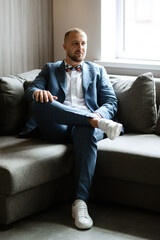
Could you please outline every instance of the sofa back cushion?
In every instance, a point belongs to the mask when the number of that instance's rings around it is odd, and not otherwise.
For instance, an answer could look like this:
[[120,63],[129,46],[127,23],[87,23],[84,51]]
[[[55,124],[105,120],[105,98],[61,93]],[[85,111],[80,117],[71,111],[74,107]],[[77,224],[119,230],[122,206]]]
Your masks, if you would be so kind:
[[160,78],[155,78],[154,81],[155,79],[156,91],[156,99],[157,109],[159,109],[160,103]]
[[[111,76],[111,80],[116,94],[119,101],[119,105],[118,112],[116,117],[124,126],[126,132],[151,133],[155,130],[157,116],[155,87],[155,82],[151,73],[147,73],[139,76],[137,78],[133,77],[121,77]],[[17,133],[22,130],[27,119],[28,110],[28,106],[24,96],[24,83],[27,81],[33,81],[36,77],[40,71],[40,68],[35,70],[31,71],[20,74],[4,77],[0,77],[0,135],[8,135],[12,134]],[[160,94],[160,86],[160,82],[156,83],[159,87],[156,89]],[[157,94],[157,104],[160,104],[160,100]],[[159,120],[159,134],[160,132],[160,118]]]
[[156,78],[155,80],[156,88],[156,97],[158,112],[157,121],[155,133],[158,135],[160,135],[160,78]]
[[118,111],[116,117],[119,121],[123,124],[125,132],[142,133],[154,133],[155,129],[157,117],[156,96],[155,81],[154,81],[152,73],[146,73],[139,75],[136,79],[136,77],[111,77],[111,81],[119,102]]
[[38,75],[39,71],[40,70],[35,70],[24,73],[15,75],[13,75],[4,77],[0,77],[0,135],[8,135],[17,133],[23,128],[26,121],[27,111],[27,103],[24,96],[24,89],[23,85],[26,80],[34,80],[37,75]]

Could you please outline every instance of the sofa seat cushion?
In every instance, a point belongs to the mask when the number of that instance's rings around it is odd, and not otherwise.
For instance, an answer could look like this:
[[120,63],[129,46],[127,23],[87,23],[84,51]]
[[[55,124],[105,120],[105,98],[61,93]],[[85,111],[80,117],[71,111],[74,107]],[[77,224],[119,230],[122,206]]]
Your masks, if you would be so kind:
[[72,145],[56,144],[48,143],[42,140],[34,139],[23,139],[17,138],[13,136],[4,136],[0,138],[0,194],[12,195],[25,190],[30,189],[41,184],[60,178],[64,176],[69,173],[72,168],[73,164],[73,155]]
[[152,134],[126,134],[119,137],[113,141],[106,139],[103,140],[98,143],[98,155],[96,171],[96,175],[102,176],[114,179],[116,179],[144,184],[148,184],[156,186],[160,186],[160,137],[156,135]]

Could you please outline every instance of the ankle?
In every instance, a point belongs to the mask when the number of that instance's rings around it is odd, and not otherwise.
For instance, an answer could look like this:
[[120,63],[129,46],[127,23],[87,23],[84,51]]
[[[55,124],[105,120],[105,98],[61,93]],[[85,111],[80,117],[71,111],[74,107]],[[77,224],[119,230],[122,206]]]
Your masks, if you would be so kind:
[[98,128],[98,124],[99,118],[88,118],[88,120],[91,126],[95,128]]

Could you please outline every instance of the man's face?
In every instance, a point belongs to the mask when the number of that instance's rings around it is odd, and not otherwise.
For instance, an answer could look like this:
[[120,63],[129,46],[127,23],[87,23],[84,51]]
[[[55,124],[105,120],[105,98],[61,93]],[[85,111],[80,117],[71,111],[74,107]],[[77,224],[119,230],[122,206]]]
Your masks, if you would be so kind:
[[71,32],[68,37],[66,42],[65,42],[63,46],[66,52],[66,61],[69,62],[74,62],[79,63],[85,59],[87,50],[87,37],[85,33],[81,32]]

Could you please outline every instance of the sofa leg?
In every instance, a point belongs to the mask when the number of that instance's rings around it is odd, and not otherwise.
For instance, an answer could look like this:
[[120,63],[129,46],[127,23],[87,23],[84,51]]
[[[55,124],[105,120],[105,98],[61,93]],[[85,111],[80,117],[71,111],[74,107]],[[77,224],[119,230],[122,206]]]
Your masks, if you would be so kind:
[[11,229],[13,225],[11,224],[6,224],[8,225],[4,224],[1,224],[0,222],[0,231],[6,231],[10,229],[10,227]]

